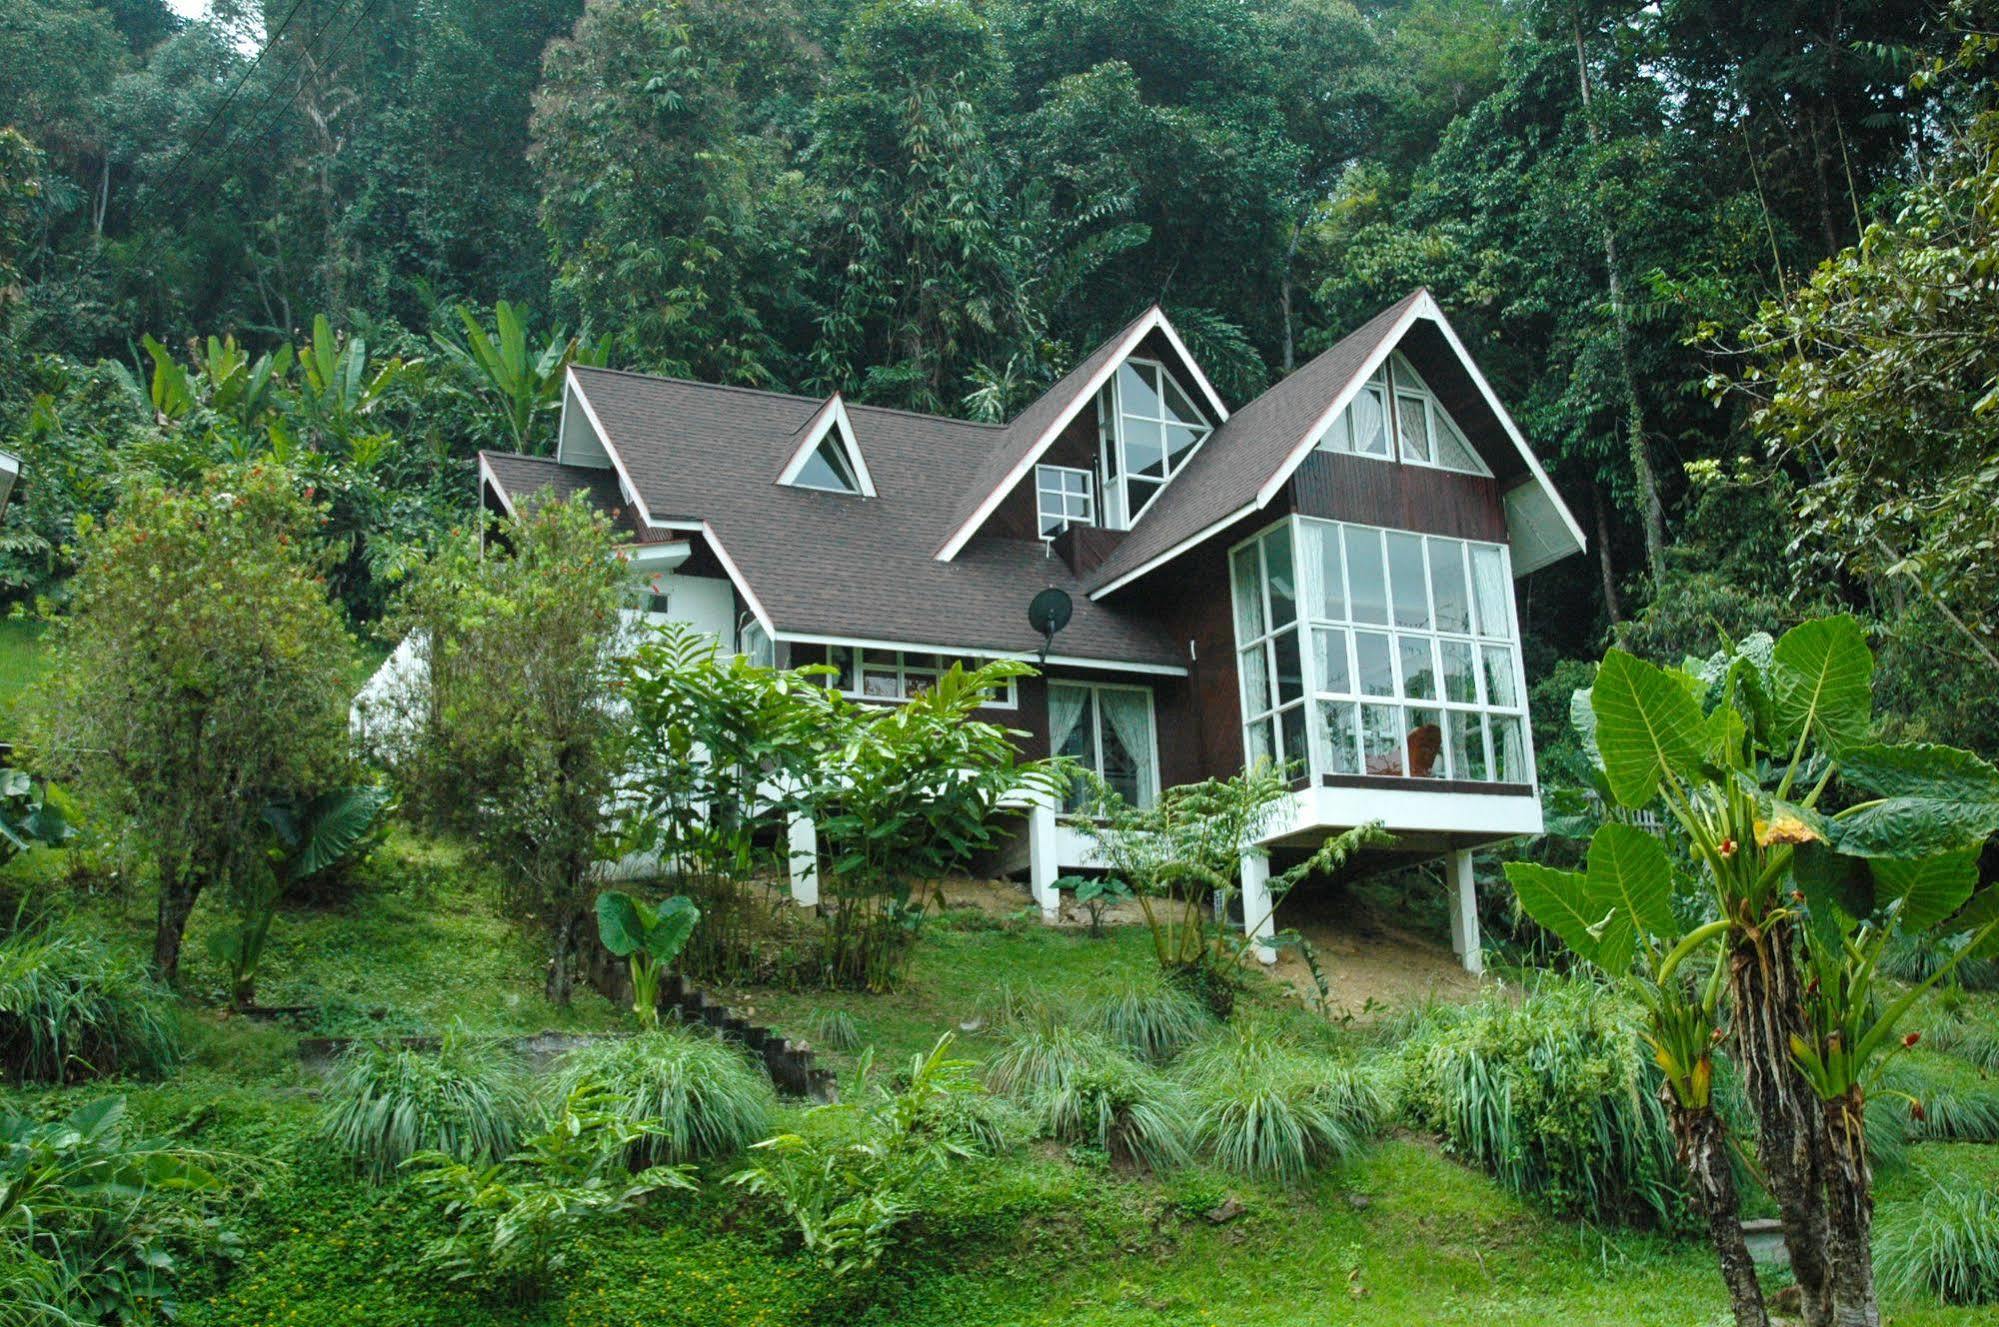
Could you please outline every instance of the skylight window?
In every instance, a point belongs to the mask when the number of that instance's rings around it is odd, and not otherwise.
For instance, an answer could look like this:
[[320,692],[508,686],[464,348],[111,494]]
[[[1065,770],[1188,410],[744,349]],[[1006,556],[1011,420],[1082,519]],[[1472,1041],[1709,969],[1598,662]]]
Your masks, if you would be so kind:
[[810,453],[792,482],[796,486],[852,494],[859,493],[859,487],[845,454],[835,434],[829,432],[814,451]]
[[1161,363],[1136,358],[1125,361],[1099,398],[1104,524],[1113,529],[1128,528],[1183,466],[1213,428]]
[[1397,456],[1404,463],[1490,477],[1490,471],[1438,399],[1404,356],[1397,352],[1367,381],[1349,406],[1333,422],[1318,444],[1320,450],[1349,453],[1387,460]]
[[834,393],[797,431],[798,443],[777,482],[784,485],[842,494],[875,497],[875,490],[840,394]]

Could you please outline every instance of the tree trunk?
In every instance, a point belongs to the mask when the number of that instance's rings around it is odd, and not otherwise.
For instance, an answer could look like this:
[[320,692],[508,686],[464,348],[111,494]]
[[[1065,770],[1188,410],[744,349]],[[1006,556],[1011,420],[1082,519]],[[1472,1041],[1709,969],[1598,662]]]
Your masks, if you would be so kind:
[[1710,1240],[1715,1250],[1737,1327],[1768,1327],[1769,1318],[1760,1282],[1742,1230],[1739,1196],[1728,1151],[1724,1124],[1711,1108],[1692,1109],[1681,1106],[1670,1084],[1662,1084],[1660,1091],[1670,1119],[1679,1158],[1688,1176],[1693,1202],[1706,1221]]
[[1829,1224],[1825,1195],[1825,1136],[1824,1115],[1790,1060],[1789,1039],[1795,1033],[1802,1034],[1801,999],[1789,924],[1781,921],[1763,929],[1743,927],[1729,957],[1734,1030],[1746,1095],[1757,1124],[1758,1158],[1771,1194],[1778,1204],[1792,1270],[1800,1292],[1801,1316],[1806,1327],[1826,1327],[1833,1322],[1831,1269],[1828,1264]]
[[1624,615],[1616,584],[1614,563],[1610,545],[1610,529],[1607,504],[1600,484],[1592,483],[1591,490],[1593,500],[1599,569],[1607,616],[1613,625],[1624,622]]
[[1846,1097],[1824,1104],[1830,1161],[1826,1171],[1832,1244],[1835,1318],[1840,1327],[1880,1327],[1881,1320],[1875,1288],[1871,1252],[1871,1174],[1864,1128],[1864,1093],[1857,1084]]
[[[1630,318],[1624,290],[1615,224],[1609,216],[1598,215],[1606,268],[1606,277],[1621,375],[1627,400],[1627,442],[1638,492],[1648,568],[1655,594],[1663,583],[1665,541],[1663,503],[1650,453],[1646,421],[1631,351]],[[1593,116],[1593,96],[1580,24],[1572,28],[1578,68],[1579,89],[1584,121],[1592,147],[1600,150],[1602,136]]]
[[153,974],[161,983],[170,986],[178,984],[180,958],[186,926],[201,889],[201,879],[173,864],[162,862],[159,867],[160,878],[156,928],[151,966]]
[[564,906],[554,911],[549,923],[549,937],[550,953],[546,978],[546,996],[550,1002],[565,1009],[571,1004],[577,953],[577,930],[582,918],[580,911],[572,907]]

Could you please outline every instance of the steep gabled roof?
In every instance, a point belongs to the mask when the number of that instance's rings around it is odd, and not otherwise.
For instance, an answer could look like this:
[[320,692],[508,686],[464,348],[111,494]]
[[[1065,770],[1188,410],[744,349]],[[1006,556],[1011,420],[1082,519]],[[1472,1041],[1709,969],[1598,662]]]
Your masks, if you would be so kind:
[[1090,407],[1108,377],[1155,330],[1170,343],[1216,422],[1228,419],[1229,411],[1158,305],[1154,304],[1083,360],[1006,426],[1005,439],[992,449],[969,484],[955,510],[949,537],[937,553],[938,559],[950,561],[972,538],[1007,495],[1032,472],[1033,466],[1080,410]]

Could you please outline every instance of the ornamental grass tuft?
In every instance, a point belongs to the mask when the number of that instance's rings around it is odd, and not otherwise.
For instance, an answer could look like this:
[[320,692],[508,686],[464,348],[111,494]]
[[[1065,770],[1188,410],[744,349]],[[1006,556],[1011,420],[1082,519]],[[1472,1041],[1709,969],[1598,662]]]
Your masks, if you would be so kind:
[[652,1123],[659,1128],[633,1145],[628,1160],[634,1169],[733,1155],[768,1136],[776,1096],[766,1073],[743,1050],[705,1031],[671,1025],[630,1037],[596,1042],[565,1056],[559,1081],[565,1095],[587,1080],[605,1090],[599,1105],[630,1123]]
[[435,1151],[467,1164],[495,1163],[513,1150],[532,1114],[531,1101],[515,1064],[492,1049],[453,1032],[435,1053],[386,1044],[356,1044],[343,1058],[326,1093],[319,1126],[320,1137],[377,1184],[395,1175],[409,1157]]
[[1939,1185],[1922,1199],[1886,1208],[1876,1229],[1875,1257],[1884,1288],[1904,1297],[1931,1296],[1951,1304],[1970,1305],[1999,1301],[1999,1196],[1981,1186],[1959,1182]]
[[1362,1148],[1379,1128],[1387,1112],[1388,1096],[1374,1072],[1302,1050],[1296,1043],[1250,1024],[1188,1054],[1179,1071],[1193,1101],[1197,1142],[1218,1166],[1239,1174],[1296,1184],[1317,1167],[1344,1161]]
[[1131,1054],[1152,1063],[1162,1063],[1211,1032],[1215,1024],[1205,1005],[1155,967],[1126,978],[1109,994],[1091,1006],[1091,1021],[1105,1036]]
[[96,941],[57,930],[28,929],[0,939],[0,1068],[16,1082],[64,1083],[113,1074],[155,1074],[170,1068],[180,1056],[179,1032],[166,997],[146,978],[137,961]]

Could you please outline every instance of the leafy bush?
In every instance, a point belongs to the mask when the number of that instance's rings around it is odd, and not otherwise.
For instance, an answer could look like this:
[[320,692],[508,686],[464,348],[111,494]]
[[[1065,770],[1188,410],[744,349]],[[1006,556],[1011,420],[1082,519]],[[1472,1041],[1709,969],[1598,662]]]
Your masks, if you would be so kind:
[[836,1278],[871,1270],[885,1254],[894,1231],[923,1208],[936,1181],[952,1167],[979,1154],[978,1141],[949,1126],[963,1117],[962,1102],[981,1093],[970,1062],[948,1057],[953,1038],[947,1032],[929,1053],[913,1061],[905,1085],[892,1090],[871,1083],[872,1055],[864,1055],[856,1095],[859,1101],[814,1107],[801,1132],[775,1136],[757,1145],[749,1165],[731,1177],[730,1183],[777,1202],[799,1230],[804,1245]]
[[491,1164],[509,1155],[530,1115],[530,1102],[516,1070],[505,1058],[453,1034],[434,1055],[383,1043],[357,1045],[348,1051],[328,1089],[319,1127],[320,1136],[376,1183],[384,1181],[418,1153],[438,1153],[467,1164]]
[[573,1092],[587,1081],[602,1089],[598,1107],[633,1125],[648,1126],[634,1142],[628,1161],[635,1167],[733,1155],[766,1136],[775,1096],[767,1076],[744,1052],[710,1034],[683,1027],[666,1027],[626,1039],[599,1041],[569,1054],[560,1079],[564,1092]]
[[1657,1072],[1645,1057],[1630,1008],[1588,983],[1549,983],[1520,1002],[1497,995],[1467,1006],[1433,1008],[1403,1048],[1409,1112],[1416,1124],[1440,1132],[1450,1150],[1486,1168],[1513,1191],[1590,1219],[1670,1225],[1684,1218],[1673,1144],[1655,1088]]
[[1210,1031],[1215,1024],[1206,1007],[1181,986],[1168,979],[1156,968],[1141,976],[1130,977],[1092,1008],[1093,1020],[1110,1040],[1134,1055],[1154,1063],[1163,1062]]
[[457,1230],[424,1249],[424,1260],[449,1271],[454,1279],[496,1283],[518,1301],[539,1297],[564,1267],[583,1228],[598,1219],[626,1212],[650,1194],[669,1188],[691,1190],[696,1186],[681,1167],[658,1166],[631,1174],[625,1158],[642,1150],[657,1125],[629,1121],[618,1108],[624,1104],[587,1079],[570,1089],[560,1113],[547,1130],[528,1139],[521,1151],[498,1163],[477,1169],[440,1152],[422,1153],[411,1161],[419,1183],[441,1196]]
[[1120,1055],[1111,1055],[1084,1069],[1038,1102],[1043,1132],[1062,1142],[1091,1144],[1122,1165],[1140,1164],[1159,1172],[1186,1164],[1192,1152],[1193,1122],[1185,1090],[1177,1083]]
[[159,1072],[173,1065],[180,1053],[178,1029],[165,1000],[133,961],[93,940],[57,931],[29,930],[0,939],[0,1066],[17,1081],[68,1082],[97,1075]]
[[1219,1166],[1236,1173],[1296,1183],[1318,1165],[1340,1162],[1364,1146],[1387,1114],[1388,1098],[1378,1079],[1367,1070],[1305,1052],[1292,1042],[1252,1025],[1190,1053],[1182,1065],[1182,1079],[1192,1096],[1197,1140]]
[[1936,1186],[1922,1201],[1895,1205],[1884,1212],[1875,1246],[1876,1265],[1889,1288],[1904,1295],[1930,1294],[1948,1303],[1975,1304],[1999,1300],[1999,1197],[1977,1185],[1951,1184]]

